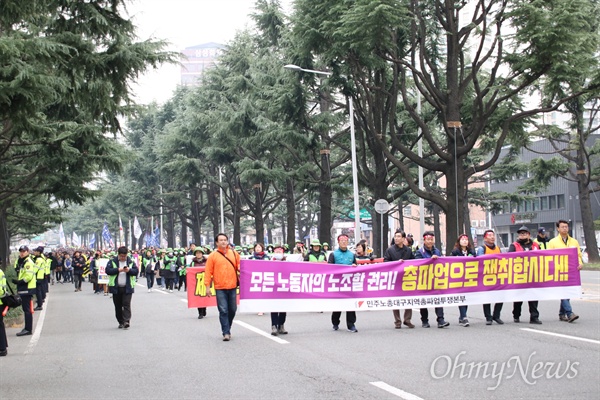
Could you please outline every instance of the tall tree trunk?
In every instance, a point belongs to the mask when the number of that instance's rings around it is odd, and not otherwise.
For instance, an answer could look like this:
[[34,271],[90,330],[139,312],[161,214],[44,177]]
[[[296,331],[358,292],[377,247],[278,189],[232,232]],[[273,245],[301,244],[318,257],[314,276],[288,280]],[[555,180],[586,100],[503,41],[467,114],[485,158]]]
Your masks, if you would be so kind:
[[[435,245],[438,249],[442,250],[442,241],[440,225],[440,219],[441,207],[434,203],[433,206],[434,231],[435,241]],[[423,235],[424,231],[419,239],[421,246],[423,242]]]
[[319,184],[319,205],[320,209],[319,220],[319,239],[323,242],[331,243],[331,227],[333,222],[332,209],[331,205],[332,201],[333,192],[331,184],[330,157],[330,149],[321,149],[321,176]]
[[242,205],[242,201],[239,188],[235,188],[234,212],[233,213],[233,237],[232,239],[234,244],[239,245],[241,244],[241,225]]
[[286,242],[292,249],[295,242],[295,211],[296,213],[295,204],[294,187],[292,179],[286,179],[286,199],[287,219],[286,223],[287,227]]
[[[579,201],[581,212],[583,231],[585,240],[586,250],[588,254],[588,262],[593,263],[600,262],[600,258],[598,248],[595,232],[594,222],[591,204],[590,191],[587,182],[587,177],[583,174],[578,174],[577,177],[579,196]],[[584,159],[579,151],[578,157],[578,161]],[[582,171],[584,168],[578,165],[577,169]]]
[[191,209],[192,241],[197,244],[201,246],[201,232],[200,209],[200,205],[201,203],[199,190],[196,188],[194,188],[191,193]]
[[257,242],[263,242],[265,234],[264,233],[264,217],[263,212],[264,214],[262,199],[262,188],[261,184],[254,184],[255,198],[255,211],[254,215],[255,219],[256,239]]
[[187,222],[187,218],[182,212],[182,215],[180,215],[181,231],[181,247],[185,249],[188,245],[188,227],[186,223]]
[[[464,230],[464,215],[462,211],[462,205],[465,199],[465,176],[463,168],[463,157],[453,158],[445,172],[446,180],[446,191],[447,195],[445,205],[446,223],[446,233],[445,240],[446,244],[450,243],[454,243],[460,233],[461,225]],[[454,141],[450,138],[449,145],[451,154],[455,154]],[[453,130],[455,135],[459,134],[460,128]],[[448,254],[452,249],[447,249],[446,253]]]
[[2,270],[6,270],[6,266],[9,265],[10,245],[10,240],[7,223],[7,210],[3,207],[0,211],[0,266]]

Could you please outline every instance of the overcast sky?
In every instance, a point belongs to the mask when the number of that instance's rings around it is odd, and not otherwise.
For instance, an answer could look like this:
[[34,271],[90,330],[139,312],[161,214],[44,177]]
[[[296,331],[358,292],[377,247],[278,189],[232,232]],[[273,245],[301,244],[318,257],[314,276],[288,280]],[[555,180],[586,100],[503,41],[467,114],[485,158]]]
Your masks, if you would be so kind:
[[[156,38],[165,39],[171,43],[169,50],[180,51],[187,47],[210,42],[226,44],[234,38],[235,33],[251,25],[252,21],[249,16],[254,10],[255,0],[132,0],[127,8],[129,13],[138,29],[138,35],[141,39]],[[137,85],[132,86],[139,102],[146,104],[155,101],[162,103],[170,98],[173,91],[180,82],[180,66],[167,65],[140,78]],[[292,0],[279,0],[287,9]]]

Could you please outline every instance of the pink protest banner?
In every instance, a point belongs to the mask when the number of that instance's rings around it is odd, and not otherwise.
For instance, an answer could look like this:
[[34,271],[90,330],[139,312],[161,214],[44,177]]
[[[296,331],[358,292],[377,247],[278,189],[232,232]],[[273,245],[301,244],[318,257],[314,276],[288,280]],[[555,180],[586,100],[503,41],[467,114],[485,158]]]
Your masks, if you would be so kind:
[[577,249],[561,249],[527,252],[519,252],[475,257],[441,257],[437,259],[423,259],[349,266],[320,263],[242,260],[240,282],[240,312],[254,312],[378,310],[404,308],[439,307],[527,300],[544,300],[581,297],[581,288]]
[[[212,297],[206,297],[206,288],[204,280],[204,275],[205,267],[188,267],[186,270],[187,298],[188,302],[188,308],[207,307],[212,307],[217,305],[214,287],[212,284],[211,287]],[[239,293],[238,295],[238,304],[239,302]]]

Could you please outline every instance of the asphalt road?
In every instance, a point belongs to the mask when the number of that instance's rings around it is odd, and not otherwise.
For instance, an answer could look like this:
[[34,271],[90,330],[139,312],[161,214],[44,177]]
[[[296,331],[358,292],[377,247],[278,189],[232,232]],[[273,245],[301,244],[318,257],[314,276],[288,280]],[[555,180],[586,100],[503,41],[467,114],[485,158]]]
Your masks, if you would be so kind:
[[[230,342],[222,342],[216,308],[210,308],[206,319],[198,320],[196,310],[187,308],[184,292],[147,292],[141,279],[132,300],[133,316],[130,330],[117,329],[112,300],[108,297],[93,294],[90,283],[85,283],[83,291],[75,293],[71,284],[51,286],[45,310],[34,314],[34,336],[15,337],[20,328],[8,328],[9,356],[0,358],[0,399],[399,399],[566,399],[597,399],[600,392],[600,272],[582,270],[583,298],[571,302],[580,319],[573,323],[558,321],[558,301],[540,302],[542,325],[529,325],[525,303],[521,324],[512,323],[512,304],[505,304],[502,316],[506,324],[486,326],[481,306],[471,306],[469,312],[470,328],[458,326],[458,309],[446,308],[446,318],[452,325],[448,328],[395,329],[391,312],[359,312],[356,326],[360,332],[331,331],[330,313],[288,313],[287,336],[270,337],[270,315],[238,314]],[[418,323],[418,309],[412,321]]]

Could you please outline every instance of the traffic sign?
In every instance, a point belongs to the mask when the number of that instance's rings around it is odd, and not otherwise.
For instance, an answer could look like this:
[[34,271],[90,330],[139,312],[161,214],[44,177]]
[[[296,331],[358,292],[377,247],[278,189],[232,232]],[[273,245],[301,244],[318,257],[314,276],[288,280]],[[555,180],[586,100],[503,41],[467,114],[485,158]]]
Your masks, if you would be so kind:
[[384,199],[380,199],[375,202],[374,207],[375,211],[381,214],[387,213],[390,209],[390,205],[388,201]]

